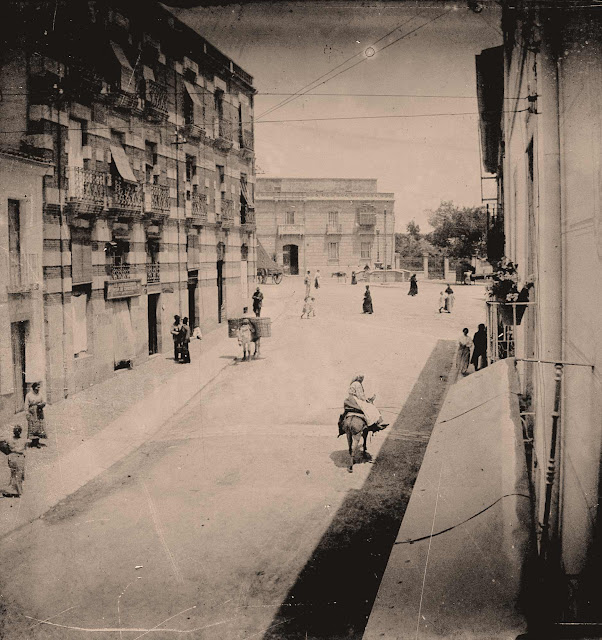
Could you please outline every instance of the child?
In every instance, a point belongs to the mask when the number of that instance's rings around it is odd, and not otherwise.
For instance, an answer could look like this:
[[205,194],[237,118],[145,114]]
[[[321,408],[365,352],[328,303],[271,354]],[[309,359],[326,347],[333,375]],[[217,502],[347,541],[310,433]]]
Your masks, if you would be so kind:
[[308,319],[309,317],[310,312],[312,316],[315,317],[315,298],[313,297],[311,297],[309,301],[308,315]]
[[248,316],[248,309],[246,306],[243,311],[243,317],[241,320],[237,334],[239,345],[243,347],[243,361],[250,360],[251,355],[250,352],[250,346],[255,334],[255,328]]
[[441,291],[440,293],[439,304],[439,313],[446,312],[448,312],[446,308],[446,304],[448,295],[445,291]]

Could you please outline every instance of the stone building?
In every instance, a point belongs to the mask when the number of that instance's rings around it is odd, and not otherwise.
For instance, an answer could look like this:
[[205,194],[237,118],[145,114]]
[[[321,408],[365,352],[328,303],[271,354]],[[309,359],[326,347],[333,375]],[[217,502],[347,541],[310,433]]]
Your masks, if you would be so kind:
[[538,551],[545,567],[547,621],[558,626],[544,637],[566,637],[564,633],[589,635],[581,622],[596,623],[598,635],[602,621],[600,592],[601,546],[600,472],[602,459],[602,389],[599,375],[602,364],[602,339],[599,292],[602,275],[602,121],[599,114],[602,101],[602,20],[597,8],[557,1],[542,3],[502,2],[503,46],[483,51],[476,61],[484,168],[498,178],[498,217],[503,221],[506,257],[518,266],[519,289],[528,282],[529,299],[519,303],[489,302],[490,353],[495,357],[515,356],[522,383],[524,424],[531,467]]
[[[51,402],[109,377],[116,369],[138,364],[151,356],[171,349],[170,327],[175,313],[208,330],[241,310],[255,276],[253,109],[253,77],[154,1],[138,12],[135,4],[113,0],[72,3],[62,0],[57,3],[11,1],[5,15],[11,38],[0,57],[1,172],[12,188],[1,191],[0,242],[21,253],[19,291],[0,289],[0,373],[23,355],[24,387],[36,378],[43,380]],[[0,383],[3,405],[13,386],[3,374]],[[20,215],[23,239],[18,250],[13,227]],[[35,286],[24,290],[23,275],[36,280]],[[31,310],[31,321],[24,316],[27,304]]]
[[257,178],[257,236],[268,253],[284,266],[285,272],[292,275],[319,268],[324,275],[341,270],[348,271],[362,269],[367,265],[372,268],[376,265],[394,265],[394,194],[377,192],[377,179]]

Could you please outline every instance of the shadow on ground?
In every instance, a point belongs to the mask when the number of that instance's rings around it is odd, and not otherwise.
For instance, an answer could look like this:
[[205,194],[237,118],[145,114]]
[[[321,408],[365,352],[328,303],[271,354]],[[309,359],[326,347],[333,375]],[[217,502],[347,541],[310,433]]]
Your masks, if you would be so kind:
[[[455,349],[455,341],[438,341],[395,422],[391,427],[363,487],[348,494],[327,530],[280,607],[264,636],[264,640],[358,639],[362,636],[408,502],[431,433],[443,401]],[[404,432],[424,433],[424,441],[404,437]],[[343,460],[337,450],[331,457],[338,467]],[[346,466],[349,455],[345,452]]]

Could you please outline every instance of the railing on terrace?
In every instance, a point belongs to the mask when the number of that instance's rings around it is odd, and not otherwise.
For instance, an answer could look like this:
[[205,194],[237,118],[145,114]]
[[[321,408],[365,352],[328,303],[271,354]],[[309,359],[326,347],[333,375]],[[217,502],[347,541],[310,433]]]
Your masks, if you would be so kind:
[[37,254],[31,254],[12,251],[9,255],[9,280],[8,285],[9,291],[16,292],[28,291],[40,285],[40,256]]
[[487,312],[488,357],[491,362],[510,357],[530,357],[534,355],[534,344],[529,343],[535,339],[536,307],[536,302],[502,302],[490,300],[486,302]]
[[255,210],[251,208],[242,208],[240,216],[241,224],[248,225],[255,225],[256,221]]
[[232,122],[221,117],[218,121],[218,133],[219,137],[223,139],[228,141],[232,141],[232,137],[233,127]]
[[219,216],[219,219],[224,227],[228,226],[232,226],[234,221],[233,208],[233,201],[230,199],[222,199],[221,202],[221,212]]
[[141,211],[142,207],[142,190],[139,184],[126,181],[115,175],[112,180],[112,188],[110,191],[111,208],[121,210],[133,212]]
[[146,100],[148,105],[157,111],[164,113],[167,113],[167,102],[168,94],[166,85],[160,83],[152,80],[146,80]]
[[170,191],[168,186],[153,184],[146,184],[144,190],[145,210],[155,213],[169,213],[170,209]]
[[131,266],[128,264],[121,264],[117,265],[111,265],[111,280],[123,280],[130,279],[131,275]]
[[254,148],[254,135],[252,131],[247,130],[243,129],[241,133],[242,133],[241,137],[242,149],[253,150]]
[[203,193],[197,193],[193,192],[191,195],[191,209],[192,217],[198,220],[206,222],[208,217],[207,195]]
[[75,167],[69,167],[67,172],[68,182],[68,197],[70,201],[102,205],[105,199],[107,180],[107,174],[104,172]]
[[147,284],[155,284],[160,282],[160,264],[156,263],[146,263]]

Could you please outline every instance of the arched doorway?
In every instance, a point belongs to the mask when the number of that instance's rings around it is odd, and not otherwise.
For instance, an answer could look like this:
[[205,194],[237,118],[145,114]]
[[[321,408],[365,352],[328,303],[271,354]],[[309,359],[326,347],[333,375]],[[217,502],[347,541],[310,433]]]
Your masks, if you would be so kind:
[[283,264],[284,272],[293,275],[298,275],[299,271],[298,252],[298,245],[292,244],[283,246]]
[[224,302],[224,285],[223,272],[225,257],[225,245],[223,242],[219,242],[216,247],[217,251],[217,259],[216,266],[217,274],[218,302],[218,323],[221,323],[225,315]]

